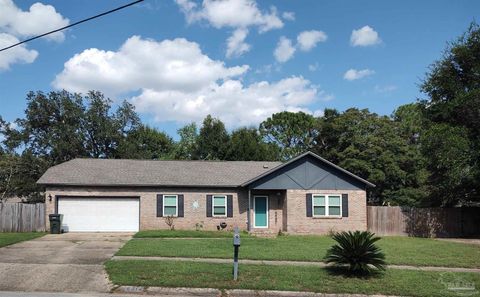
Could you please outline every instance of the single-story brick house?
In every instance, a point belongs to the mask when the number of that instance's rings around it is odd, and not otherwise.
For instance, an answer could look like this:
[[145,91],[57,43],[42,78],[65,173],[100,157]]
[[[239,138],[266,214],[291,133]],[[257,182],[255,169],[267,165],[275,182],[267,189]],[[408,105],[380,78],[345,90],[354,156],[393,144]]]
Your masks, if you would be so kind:
[[307,152],[286,162],[242,161],[183,161],[92,159],[75,159],[50,168],[37,182],[45,187],[47,214],[59,213],[64,215],[62,225],[65,231],[95,231],[99,232],[132,231],[168,228],[165,217],[172,216],[176,229],[192,229],[215,230],[226,223],[227,230],[237,226],[241,229],[261,233],[275,233],[279,232],[324,234],[330,231],[353,230],[363,230],[367,229],[366,206],[366,188],[374,185],[311,152]]

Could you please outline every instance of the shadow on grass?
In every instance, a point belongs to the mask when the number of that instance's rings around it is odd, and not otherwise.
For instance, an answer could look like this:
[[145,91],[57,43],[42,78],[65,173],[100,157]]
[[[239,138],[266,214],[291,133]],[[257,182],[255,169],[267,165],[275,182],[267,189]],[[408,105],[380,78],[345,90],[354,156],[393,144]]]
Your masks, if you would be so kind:
[[330,266],[326,266],[325,269],[329,275],[336,276],[342,276],[348,278],[366,279],[383,278],[385,272],[377,269],[372,269],[371,271],[365,272],[354,272],[349,270],[347,266],[337,266],[334,265]]

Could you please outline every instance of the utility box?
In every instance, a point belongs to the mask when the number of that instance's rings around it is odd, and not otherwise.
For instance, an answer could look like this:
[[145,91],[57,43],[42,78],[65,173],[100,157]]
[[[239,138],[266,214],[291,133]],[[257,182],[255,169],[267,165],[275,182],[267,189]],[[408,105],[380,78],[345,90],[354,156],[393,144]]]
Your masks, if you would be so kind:
[[50,233],[53,234],[61,234],[61,226],[63,215],[61,214],[51,214],[49,215],[50,229]]

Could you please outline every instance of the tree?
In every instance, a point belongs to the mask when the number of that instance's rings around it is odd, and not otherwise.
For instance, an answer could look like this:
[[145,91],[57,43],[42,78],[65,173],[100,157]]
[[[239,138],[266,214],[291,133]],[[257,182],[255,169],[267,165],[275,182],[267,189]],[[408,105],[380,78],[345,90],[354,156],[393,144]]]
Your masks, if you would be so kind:
[[25,197],[30,202],[38,202],[43,201],[41,189],[36,183],[39,177],[49,166],[47,161],[41,158],[39,158],[27,151],[21,155],[10,153],[0,154],[0,202],[1,202],[8,198],[16,196],[21,197]]
[[48,167],[79,157],[95,157],[112,158],[118,156],[118,147],[130,134],[135,132],[140,126],[140,120],[131,104],[124,102],[115,111],[111,113],[111,101],[99,92],[90,92],[84,97],[64,91],[46,93],[38,92],[28,92],[27,97],[27,105],[24,118],[14,120],[18,127],[13,128],[12,124],[0,119],[0,133],[4,138],[1,145],[3,153],[0,174],[3,192],[22,197],[26,197],[31,201],[41,200],[40,189],[35,183]]
[[197,149],[197,144],[198,134],[197,127],[195,123],[191,123],[177,130],[178,135],[180,136],[180,140],[175,144],[174,155],[174,159],[185,160],[189,160],[194,159]]
[[402,138],[400,131],[399,124],[386,116],[380,116],[374,113],[370,113],[367,109],[361,110],[351,108],[342,113],[330,109],[319,122],[319,132],[314,151],[342,167],[374,183],[377,186],[369,191],[369,202],[376,204],[390,203],[396,205],[416,205],[420,204],[424,196],[422,185],[424,180],[419,151],[413,150],[408,140]]
[[221,160],[225,159],[227,153],[227,149],[229,140],[229,136],[227,132],[223,123],[218,119],[214,118],[209,114],[204,120],[197,141],[197,150],[195,155],[198,159],[205,160]]
[[90,91],[85,99],[88,103],[84,115],[83,128],[85,135],[85,148],[89,156],[96,158],[112,158],[116,156],[116,151],[122,140],[129,135],[127,134],[139,128],[140,122],[138,115],[135,113],[133,105],[125,101],[122,104],[114,113],[110,113],[112,101],[99,92]]
[[11,142],[15,139],[18,146],[22,145],[32,154],[36,156],[45,156],[52,164],[57,164],[79,156],[86,156],[86,151],[83,145],[84,139],[84,131],[82,125],[84,109],[81,96],[77,94],[72,94],[65,91],[51,92],[47,95],[41,92],[34,93],[30,92],[27,96],[27,108],[25,111],[25,118],[15,120],[18,125],[18,129],[12,129],[6,136],[6,141]]
[[280,156],[280,149],[273,143],[265,143],[256,128],[241,128],[232,132],[226,158],[228,160],[257,161],[270,161],[279,160]]
[[126,137],[121,140],[116,156],[120,158],[131,159],[168,159],[173,154],[174,143],[171,137],[164,133],[157,130],[157,129],[146,126],[142,126],[126,134]]
[[275,144],[281,148],[281,155],[284,160],[289,159],[302,153],[308,150],[316,145],[316,139],[318,134],[316,118],[303,112],[292,112],[285,111],[274,114],[266,120],[261,123],[259,129],[262,136],[269,142]]
[[[432,191],[431,199],[441,205],[450,205],[472,201],[480,201],[480,60],[480,28],[478,24],[472,23],[467,31],[459,38],[448,45],[441,59],[432,65],[421,86],[421,90],[426,94],[428,98],[420,101],[423,112],[429,128],[423,140],[425,144],[424,152],[431,170],[430,186],[433,190],[438,184],[442,190],[444,199],[437,200],[436,191]],[[463,175],[468,173],[468,177]]]
[[467,128],[442,123],[432,125],[421,138],[422,146],[422,150],[427,159],[427,165],[432,173],[429,182],[430,192],[431,190],[430,204],[438,206],[451,206],[460,203],[460,204],[467,203],[474,193],[476,180],[474,172],[475,168],[471,165],[474,155],[471,151],[472,144],[469,139]]

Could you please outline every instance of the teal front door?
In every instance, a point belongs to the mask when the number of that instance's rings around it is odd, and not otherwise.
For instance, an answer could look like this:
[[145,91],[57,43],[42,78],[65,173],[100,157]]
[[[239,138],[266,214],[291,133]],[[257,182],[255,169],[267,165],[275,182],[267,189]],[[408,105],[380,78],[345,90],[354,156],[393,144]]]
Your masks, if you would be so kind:
[[268,228],[268,197],[266,196],[254,196],[254,227],[257,228]]

